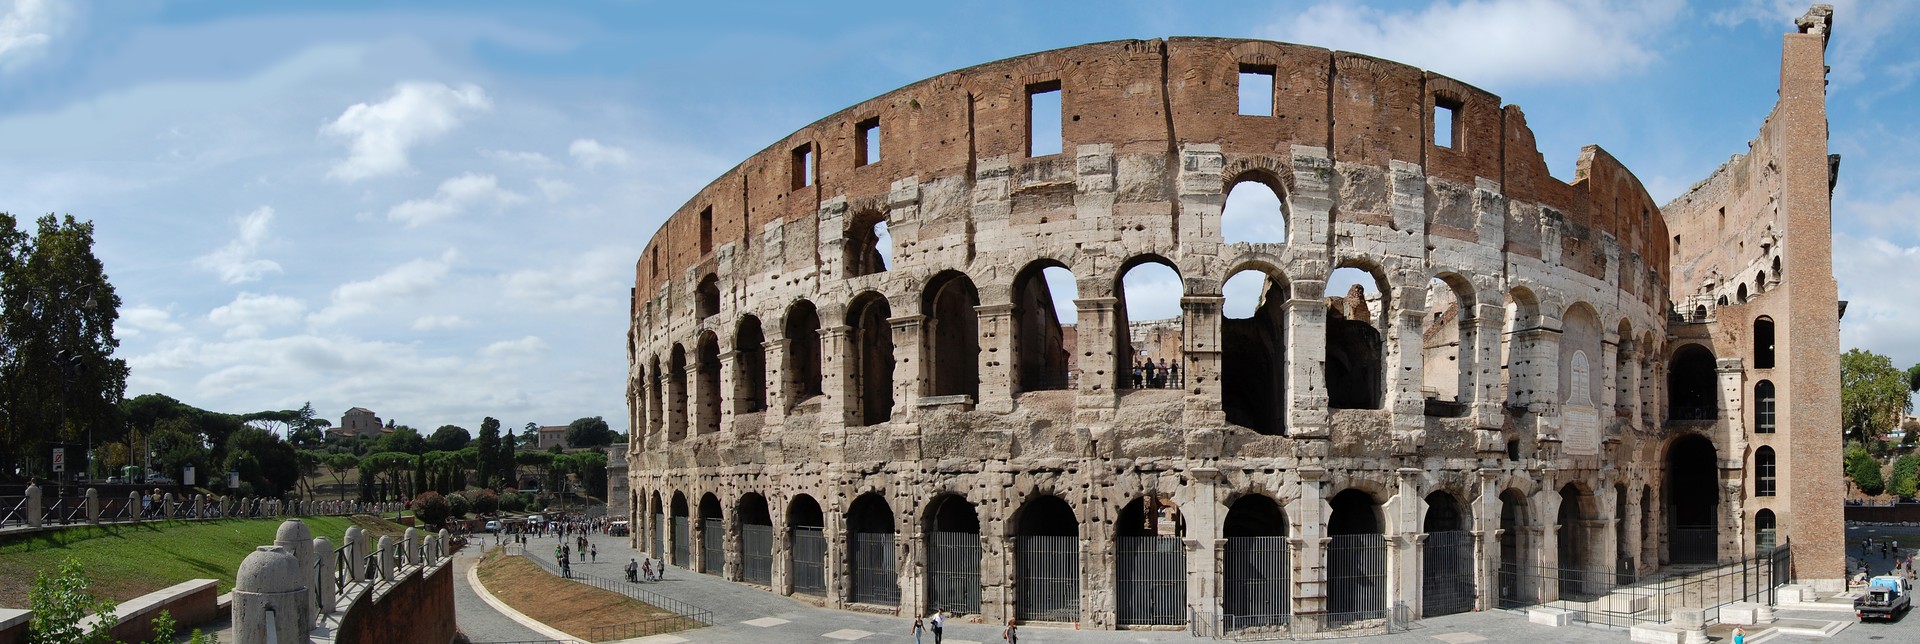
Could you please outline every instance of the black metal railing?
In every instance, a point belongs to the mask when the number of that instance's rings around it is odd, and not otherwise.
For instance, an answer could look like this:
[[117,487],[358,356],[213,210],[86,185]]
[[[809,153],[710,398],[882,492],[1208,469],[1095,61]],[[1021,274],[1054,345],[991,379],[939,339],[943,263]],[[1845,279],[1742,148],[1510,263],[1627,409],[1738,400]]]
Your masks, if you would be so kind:
[[642,588],[642,583],[629,582],[622,579],[608,578],[582,571],[572,571],[564,576],[558,564],[543,557],[526,557],[523,551],[517,554],[510,547],[505,553],[509,556],[520,556],[552,574],[608,591],[618,593],[685,618],[691,619],[703,626],[713,624],[711,611],[674,598],[665,596]]
[[589,627],[589,641],[599,642],[613,640],[620,640],[678,632],[702,627],[708,625],[695,618],[675,614],[635,622]]
[[1792,582],[1792,554],[1789,545],[1782,546],[1724,565],[1673,566],[1642,578],[1629,570],[1606,570],[1577,567],[1524,567],[1509,563],[1501,565],[1500,576],[1505,587],[1499,607],[1510,609],[1542,607],[1569,612],[1574,622],[1622,628],[1645,622],[1665,623],[1671,620],[1675,609],[1692,608],[1705,610],[1708,624],[1718,623],[1720,609],[1734,602],[1775,603],[1778,586]]

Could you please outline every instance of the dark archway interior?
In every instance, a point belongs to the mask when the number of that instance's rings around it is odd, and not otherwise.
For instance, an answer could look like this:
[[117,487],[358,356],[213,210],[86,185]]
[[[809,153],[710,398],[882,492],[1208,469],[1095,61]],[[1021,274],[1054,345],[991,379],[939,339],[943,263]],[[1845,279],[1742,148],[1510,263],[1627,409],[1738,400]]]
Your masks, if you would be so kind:
[[942,495],[932,502],[929,517],[931,530],[937,532],[978,533],[980,528],[978,515],[974,504],[956,495]]
[[1285,296],[1284,286],[1269,278],[1265,283],[1259,303],[1253,315],[1245,319],[1222,318],[1222,346],[1231,348],[1221,354],[1222,405],[1228,422],[1267,435],[1284,434],[1285,406],[1284,372],[1284,330],[1286,326],[1282,306]]
[[876,534],[895,532],[894,516],[891,509],[879,495],[872,493],[866,493],[855,499],[848,512],[848,529],[855,533]]
[[1665,477],[1665,496],[1669,530],[1669,560],[1674,563],[1695,563],[1717,561],[1717,525],[1719,478],[1716,450],[1710,440],[1697,434],[1690,434],[1675,440],[1668,452]]
[[848,277],[854,277],[887,271],[887,257],[879,246],[879,230],[886,226],[884,215],[876,211],[865,211],[850,220],[844,244]]
[[699,507],[699,518],[703,520],[722,518],[722,513],[721,505],[716,496],[710,494],[706,494],[701,500]]
[[1465,529],[1461,511],[1458,502],[1452,495],[1445,492],[1435,492],[1425,497],[1428,507],[1423,522],[1424,531],[1428,533],[1461,530]]
[[1753,335],[1754,355],[1754,367],[1758,369],[1770,369],[1775,367],[1775,332],[1773,319],[1763,316],[1755,320]]
[[785,372],[787,405],[791,406],[812,397],[823,393],[822,386],[820,322],[814,305],[810,301],[801,300],[789,308],[785,319],[784,337],[786,341]]
[[1064,389],[1068,387],[1068,348],[1064,346],[1064,331],[1055,308],[1052,293],[1043,273],[1047,268],[1060,266],[1054,262],[1029,266],[1015,281],[1013,307],[1018,365],[1016,391],[1030,391]]
[[741,523],[747,525],[772,525],[768,504],[764,497],[756,493],[749,493],[742,496],[738,505],[738,517]]
[[1079,527],[1073,510],[1066,502],[1058,497],[1049,495],[1042,495],[1030,499],[1020,511],[1017,517],[1017,534],[1021,536],[1077,536]]
[[1260,494],[1250,494],[1236,499],[1230,507],[1223,525],[1223,536],[1228,538],[1241,537],[1261,537],[1284,536],[1288,533],[1288,526],[1283,511],[1273,499]]
[[1688,345],[1675,352],[1670,370],[1668,388],[1670,399],[1669,415],[1671,420],[1713,420],[1717,414],[1717,380],[1715,358],[1711,351],[1699,345]]
[[937,396],[948,395],[966,395],[978,398],[979,384],[979,368],[978,297],[971,280],[959,272],[948,272],[936,277],[928,286],[923,312],[927,319],[931,378],[929,394]]
[[1327,314],[1326,331],[1326,382],[1329,408],[1337,409],[1380,409],[1382,402],[1384,352],[1381,334],[1368,319],[1349,319],[1343,308],[1358,308],[1364,311],[1364,292],[1357,284],[1350,291],[1345,300],[1360,299],[1359,303],[1348,302],[1346,306],[1330,306]]
[[894,348],[888,319],[892,316],[884,298],[874,294],[857,299],[850,312],[851,341],[857,391],[860,395],[860,425],[873,425],[890,420],[893,403],[892,387],[894,363]]
[[696,392],[696,432],[702,434],[717,433],[719,429],[720,409],[720,366],[717,340],[710,334],[703,334],[697,347],[696,370],[698,381],[698,388]]
[[817,502],[809,495],[802,494],[794,498],[790,503],[787,520],[789,527],[795,527],[824,528],[824,517],[821,509]]
[[681,493],[677,492],[672,496],[671,507],[672,516],[679,517],[684,517],[689,515],[689,507],[686,499]]
[[1365,492],[1355,489],[1348,489],[1337,494],[1331,502],[1331,512],[1328,524],[1328,533],[1333,536],[1347,535],[1382,534],[1379,506],[1371,496]]
[[675,343],[669,360],[670,372],[668,383],[666,416],[668,423],[669,440],[680,440],[686,437],[687,430],[686,425],[685,406],[687,386],[687,363],[684,347]]
[[763,411],[766,406],[766,377],[765,340],[759,318],[748,315],[741,319],[734,344],[736,353],[735,402],[735,413],[751,413]]
[[717,314],[719,307],[719,292],[716,274],[708,274],[702,278],[696,288],[696,309],[697,317],[703,319]]
[[1184,537],[1186,525],[1178,507],[1169,500],[1156,497],[1138,497],[1122,509],[1116,529],[1116,535],[1122,537]]

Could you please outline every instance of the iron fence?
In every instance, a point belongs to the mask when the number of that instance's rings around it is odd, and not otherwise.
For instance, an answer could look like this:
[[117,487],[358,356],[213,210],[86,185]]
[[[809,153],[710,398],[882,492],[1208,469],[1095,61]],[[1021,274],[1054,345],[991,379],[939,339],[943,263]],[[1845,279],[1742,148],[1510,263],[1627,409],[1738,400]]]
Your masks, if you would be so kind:
[[651,547],[650,558],[657,559],[664,559],[666,555],[664,545],[665,541],[664,534],[665,528],[669,525],[666,516],[662,514],[655,514],[651,532]]
[[701,520],[702,526],[701,540],[702,554],[699,571],[710,575],[722,576],[724,572],[724,557],[723,546],[724,530],[721,519],[716,518],[707,518]]
[[1061,622],[1079,621],[1080,605],[1080,585],[1079,540],[1078,536],[1055,536],[1023,535],[1015,537],[1015,614],[1018,619]]
[[1296,639],[1331,639],[1407,632],[1420,627],[1411,617],[1412,611],[1403,603],[1395,603],[1389,609],[1362,613],[1283,613],[1252,615],[1215,614],[1189,610],[1189,633],[1198,637],[1244,641]]
[[[1673,566],[1643,578],[1626,572],[1593,569],[1502,565],[1502,577],[1515,583],[1513,600],[1502,600],[1501,608],[1545,607],[1568,612],[1574,622],[1625,629],[1642,622],[1670,622],[1674,609],[1693,608],[1705,610],[1708,624],[1718,623],[1720,609],[1733,602],[1775,603],[1777,587],[1792,581],[1792,554],[1789,546],[1784,545],[1729,564],[1714,566]],[[1570,577],[1579,579],[1575,593],[1562,593],[1562,581]]]
[[1117,587],[1117,622],[1121,625],[1176,625],[1182,623],[1186,601],[1186,562],[1182,540],[1176,537],[1135,536],[1118,538],[1116,563]]
[[685,516],[674,516],[672,520],[673,542],[673,565],[684,569],[690,568],[691,536],[689,519]]
[[[713,624],[711,611],[674,598],[655,593],[643,588],[642,584],[658,582],[629,582],[622,579],[609,578],[582,571],[574,571],[568,578],[574,581],[621,594],[683,617],[691,619],[703,625]],[[557,564],[538,557],[523,557],[551,574],[560,575],[561,571]],[[508,551],[510,556],[521,556]]]
[[850,546],[854,569],[850,597],[854,602],[881,605],[898,605],[900,598],[899,584],[895,566],[895,533],[854,533]]
[[1350,618],[1361,621],[1384,619],[1388,607],[1386,601],[1386,547],[1384,534],[1352,534],[1331,536],[1327,548],[1327,616],[1334,620],[1327,625],[1336,629],[1343,625],[1336,619]]
[[741,572],[743,581],[765,585],[772,585],[773,549],[773,529],[771,525],[747,524],[741,527]]
[[1244,630],[1286,626],[1291,613],[1290,549],[1286,536],[1262,536],[1258,537],[1230,537],[1226,539],[1225,560],[1224,614],[1219,617],[1221,627],[1235,632]]
[[970,533],[933,531],[927,534],[928,585],[929,607],[964,614],[977,614],[980,610],[980,564],[981,552],[978,533]]
[[24,496],[10,496],[0,497],[0,527],[16,525],[25,525],[28,521],[27,515],[28,509],[27,505],[28,499]]
[[628,639],[683,631],[704,626],[699,620],[682,615],[669,615],[635,622],[590,627],[588,640],[594,642]]
[[1422,617],[1429,617],[1473,611],[1477,596],[1475,584],[1475,541],[1470,531],[1442,531],[1427,534],[1422,544]]
[[103,523],[132,521],[137,519],[134,502],[128,498],[107,498],[100,501],[101,505],[99,521]]
[[794,592],[824,593],[826,589],[825,560],[826,552],[826,542],[823,529],[818,527],[795,527],[792,536],[790,573]]

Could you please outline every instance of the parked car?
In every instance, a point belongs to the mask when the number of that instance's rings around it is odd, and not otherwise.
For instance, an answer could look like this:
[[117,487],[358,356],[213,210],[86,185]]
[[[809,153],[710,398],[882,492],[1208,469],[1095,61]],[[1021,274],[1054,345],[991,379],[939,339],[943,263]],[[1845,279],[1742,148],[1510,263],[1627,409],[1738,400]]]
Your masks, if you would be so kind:
[[486,522],[485,527],[485,532],[490,533],[495,533],[499,531],[501,526],[500,522],[496,520],[491,520]]
[[158,485],[174,485],[175,481],[164,474],[150,473],[147,477],[147,483]]
[[127,481],[126,477],[118,475],[111,475],[105,480],[106,484],[126,484]]

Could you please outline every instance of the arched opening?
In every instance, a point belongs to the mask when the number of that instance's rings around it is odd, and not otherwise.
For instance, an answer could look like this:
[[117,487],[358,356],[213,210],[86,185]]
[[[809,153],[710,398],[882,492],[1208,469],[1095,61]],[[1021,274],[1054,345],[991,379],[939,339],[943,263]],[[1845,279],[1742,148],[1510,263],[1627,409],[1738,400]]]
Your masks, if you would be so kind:
[[1773,281],[1778,282],[1782,277],[1781,273],[1782,267],[1782,262],[1780,256],[1775,256],[1772,261],[1770,276]]
[[1015,350],[1015,392],[1070,389],[1076,384],[1072,381],[1073,348],[1068,346],[1066,330],[1077,322],[1077,309],[1073,303],[1077,296],[1077,286],[1071,272],[1057,262],[1044,260],[1029,265],[1015,278],[1012,315]]
[[687,394],[687,360],[683,345],[675,344],[670,355],[670,370],[667,397],[668,408],[666,416],[669,441],[678,441],[687,437],[687,418],[686,414]]
[[1640,349],[1635,340],[1633,330],[1628,320],[1623,318],[1617,326],[1615,336],[1617,344],[1615,353],[1614,388],[1615,415],[1632,421],[1637,417],[1638,409],[1636,403],[1637,390],[1634,384],[1634,379],[1639,373],[1633,357],[1636,351]]
[[738,548],[741,564],[741,579],[749,583],[771,586],[773,562],[773,528],[768,505],[764,497],[756,492],[742,495],[736,506],[735,516],[738,523]]
[[894,348],[888,319],[892,316],[886,299],[875,292],[865,292],[855,298],[848,311],[849,338],[847,363],[851,368],[851,388],[854,395],[848,410],[855,415],[853,425],[869,426],[889,421],[894,403],[893,396]]
[[1690,344],[1682,347],[1674,353],[1669,371],[1669,419],[1678,421],[1713,420],[1718,416],[1716,360],[1712,352],[1699,344]]
[[1528,516],[1528,502],[1525,494],[1515,489],[1507,489],[1501,493],[1500,544],[1499,604],[1501,608],[1516,608],[1531,604],[1531,581],[1534,577],[1527,554],[1531,544],[1526,532],[1531,523]]
[[702,332],[697,341],[695,407],[695,431],[699,434],[717,433],[720,428],[720,411],[721,407],[719,350],[717,338],[710,332]]
[[654,559],[664,559],[666,551],[665,546],[665,533],[669,528],[669,523],[658,490],[651,493],[650,503],[648,507],[651,520],[649,532],[651,538],[648,556]]
[[1730,302],[1728,296],[1723,294],[1719,296],[1717,302],[1716,301],[1717,306],[1722,307],[1729,306]]
[[1704,305],[1696,305],[1692,321],[1697,322],[1705,322],[1708,318],[1708,308]]
[[1222,308],[1221,346],[1233,348],[1221,354],[1222,405],[1228,422],[1267,435],[1283,435],[1285,425],[1285,336],[1286,324],[1284,308],[1288,290],[1284,280],[1260,270],[1243,270],[1232,275],[1221,289],[1226,302]]
[[824,530],[824,516],[819,504],[809,495],[801,494],[794,497],[788,507],[786,524],[789,528],[789,573],[793,592],[824,595],[826,591],[826,563],[827,545]]
[[1183,363],[1184,327],[1180,300],[1184,293],[1184,284],[1170,261],[1156,256],[1140,256],[1123,264],[1115,309],[1116,364],[1127,366],[1116,370],[1116,387],[1120,389],[1164,388],[1183,389],[1186,367]]
[[1073,509],[1062,499],[1049,495],[1039,495],[1028,500],[1015,516],[1014,569],[1015,578],[1014,618],[1027,621],[1078,622],[1080,618],[1080,561],[1078,523]]
[[921,332],[926,344],[923,348],[925,364],[921,367],[927,378],[925,393],[931,396],[950,396],[963,395],[978,400],[979,384],[979,318],[976,309],[980,301],[973,285],[965,274],[955,271],[944,271],[930,280],[923,297],[924,328]]
[[850,218],[844,245],[847,277],[855,277],[887,271],[891,265],[892,244],[885,215],[881,212],[869,210]]
[[847,528],[850,533],[848,559],[853,567],[849,597],[852,602],[896,607],[901,601],[895,562],[896,529],[893,510],[879,494],[870,492],[855,498],[847,514]]
[[1559,489],[1560,501],[1555,524],[1558,558],[1558,599],[1576,601],[1589,601],[1588,582],[1592,566],[1589,558],[1595,551],[1590,542],[1594,536],[1588,528],[1588,522],[1596,518],[1591,510],[1592,498],[1576,485],[1570,483]]
[[1754,355],[1754,366],[1758,369],[1770,369],[1775,367],[1775,336],[1774,321],[1769,317],[1763,316],[1755,319],[1753,335]]
[[1634,564],[1629,539],[1628,520],[1631,515],[1628,504],[1629,499],[1627,488],[1624,484],[1615,483],[1613,515],[1614,521],[1614,544],[1616,567],[1616,575],[1615,584],[1626,585],[1634,581]]
[[1471,283],[1457,274],[1445,273],[1430,280],[1425,295],[1425,313],[1422,334],[1423,395],[1426,414],[1430,416],[1455,417],[1465,415],[1473,385],[1471,379],[1476,339],[1473,323],[1473,295]]
[[1776,432],[1776,397],[1774,385],[1768,380],[1762,380],[1757,382],[1754,389],[1755,405],[1755,417],[1754,432],[1758,434],[1770,434]]
[[1386,298],[1382,293],[1382,282],[1377,276],[1357,268],[1343,267],[1332,272],[1327,283],[1326,361],[1325,366],[1328,406],[1333,409],[1380,409],[1383,402],[1385,348],[1383,341],[1387,313]]
[[1185,522],[1177,506],[1156,494],[1134,499],[1121,510],[1116,530],[1117,621],[1121,625],[1175,625],[1185,623],[1186,590],[1186,563],[1182,538],[1185,534]]
[[1540,386],[1536,374],[1538,361],[1532,358],[1538,343],[1541,324],[1537,299],[1527,288],[1517,287],[1509,292],[1506,307],[1506,320],[1502,345],[1502,376],[1507,394],[1507,404],[1511,406],[1525,406],[1530,402],[1534,391]]
[[1427,508],[1422,524],[1426,537],[1422,543],[1422,615],[1428,617],[1472,611],[1476,597],[1474,578],[1475,573],[1474,542],[1467,515],[1453,495],[1443,491],[1436,491],[1426,497]]
[[662,374],[658,355],[649,358],[647,372],[649,382],[646,393],[648,410],[647,417],[649,433],[660,432],[666,425],[664,405],[665,394],[664,389],[667,379]]
[[784,400],[789,411],[807,400],[823,393],[822,384],[820,321],[814,305],[808,300],[799,300],[788,308],[784,324],[784,338],[786,342],[783,373]]
[[1776,495],[1777,482],[1776,477],[1776,462],[1775,451],[1769,446],[1761,446],[1754,452],[1754,489],[1756,497],[1771,497]]
[[1719,475],[1715,446],[1706,437],[1695,434],[1688,434],[1675,439],[1668,449],[1664,479],[1665,487],[1663,492],[1668,528],[1668,562],[1673,563],[1718,563],[1717,530]]
[[695,295],[696,319],[704,319],[718,314],[720,295],[715,274],[710,273],[702,277],[696,286]]
[[980,609],[980,566],[981,552],[979,520],[975,506],[963,497],[951,494],[943,494],[931,500],[926,515],[926,552],[928,608],[964,614],[978,614]]
[[1747,285],[1743,283],[1736,288],[1737,301],[1742,304],[1748,303],[1749,298],[1749,294]]
[[1273,499],[1259,494],[1246,494],[1232,501],[1223,524],[1223,535],[1225,539],[1224,598],[1225,614],[1223,630],[1286,626],[1291,619],[1291,576],[1290,549],[1287,539],[1289,527],[1283,511]]
[[725,536],[724,518],[721,505],[717,497],[711,493],[707,493],[702,498],[699,505],[699,539],[701,546],[699,572],[717,576],[724,575],[724,556],[723,547]]
[[690,568],[691,556],[691,534],[688,502],[682,493],[676,491],[673,495],[671,505],[672,547],[673,565],[685,569]]
[[1245,174],[1231,182],[1222,212],[1221,230],[1225,244],[1251,243],[1286,244],[1287,224],[1284,203],[1278,195],[1278,180],[1270,174],[1259,172]]
[[1379,503],[1365,491],[1350,488],[1333,496],[1327,528],[1330,539],[1327,546],[1327,606],[1330,625],[1336,627],[1361,621],[1385,618],[1386,612],[1386,586],[1387,552]]
[[1754,519],[1756,552],[1763,555],[1772,553],[1777,543],[1777,529],[1775,513],[1769,509],[1762,509],[1757,512]]
[[751,315],[742,316],[737,327],[734,345],[735,357],[734,390],[733,397],[735,414],[757,413],[766,410],[766,375],[765,340],[759,318]]

